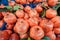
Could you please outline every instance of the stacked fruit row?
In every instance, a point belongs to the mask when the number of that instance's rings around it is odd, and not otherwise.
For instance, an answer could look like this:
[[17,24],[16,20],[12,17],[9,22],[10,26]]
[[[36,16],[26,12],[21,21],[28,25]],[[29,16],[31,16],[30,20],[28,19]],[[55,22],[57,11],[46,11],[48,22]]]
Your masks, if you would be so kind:
[[[4,4],[1,4],[0,7],[0,40],[60,40],[60,18],[59,14],[56,9],[55,7],[57,7],[55,6],[59,4],[60,5],[60,3],[57,1],[59,0],[16,0],[14,1],[8,0],[8,4],[10,4],[8,6],[4,6]],[[32,3],[39,3],[33,8],[28,5],[24,6],[21,4],[30,4],[30,3],[34,4]]]

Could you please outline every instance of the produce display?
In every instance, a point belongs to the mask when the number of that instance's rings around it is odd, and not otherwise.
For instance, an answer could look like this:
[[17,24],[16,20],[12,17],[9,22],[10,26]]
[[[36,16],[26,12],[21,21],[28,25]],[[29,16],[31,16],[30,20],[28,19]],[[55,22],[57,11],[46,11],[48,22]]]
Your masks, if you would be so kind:
[[[7,1],[3,0],[0,0],[0,40],[60,40],[60,0],[5,0]],[[7,3],[8,1],[8,5]]]

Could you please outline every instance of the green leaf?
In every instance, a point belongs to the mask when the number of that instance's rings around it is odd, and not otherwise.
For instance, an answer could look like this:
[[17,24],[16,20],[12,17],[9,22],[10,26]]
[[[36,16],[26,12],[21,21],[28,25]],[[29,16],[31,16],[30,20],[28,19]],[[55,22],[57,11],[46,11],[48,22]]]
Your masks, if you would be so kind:
[[8,9],[6,10],[12,11],[13,10],[11,6],[6,6],[4,7]]
[[60,4],[55,5],[57,6],[53,6],[53,9],[57,10],[60,6]]
[[20,39],[23,40],[27,40],[27,38],[22,38],[24,39]]
[[43,13],[40,13],[40,15],[41,17],[45,17],[46,10],[45,9],[41,12]]
[[7,11],[7,8],[0,8],[0,12],[4,12]]
[[13,10],[14,9],[15,10],[21,9],[22,10],[24,9],[19,6],[18,5],[14,6]]
[[6,6],[4,7],[8,9],[9,10],[13,8],[10,6]]
[[60,2],[60,0],[57,1]]
[[45,36],[41,39],[44,40],[50,40],[50,38],[46,36]]
[[47,9],[47,8],[44,3],[42,3],[42,7],[46,9]]
[[30,36],[29,38],[28,36],[28,40],[31,40]]
[[14,6],[14,10],[18,10],[20,7],[21,6]]
[[5,6],[4,8],[0,8],[0,11],[2,12],[5,11],[9,11],[7,10],[12,11],[12,7],[10,6]]

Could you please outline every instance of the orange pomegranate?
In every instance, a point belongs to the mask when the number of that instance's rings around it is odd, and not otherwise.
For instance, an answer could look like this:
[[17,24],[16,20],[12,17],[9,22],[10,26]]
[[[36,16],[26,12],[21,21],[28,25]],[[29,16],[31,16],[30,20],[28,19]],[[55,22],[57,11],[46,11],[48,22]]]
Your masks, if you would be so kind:
[[7,24],[6,27],[6,29],[12,30],[14,26],[14,24]]
[[41,27],[37,26],[34,26],[30,28],[30,37],[36,40],[39,40],[44,37],[44,32]]
[[10,40],[19,40],[19,36],[15,33],[11,34],[11,35],[9,39]]
[[28,21],[30,26],[32,27],[33,26],[37,26],[39,22],[38,18],[34,17],[35,18],[29,18],[29,20]]
[[9,36],[8,32],[5,31],[1,31],[0,29],[0,40],[8,40]]
[[8,14],[11,14],[8,12],[2,12],[2,15],[5,16]]
[[35,8],[36,11],[40,13],[44,10],[43,9],[39,3]]
[[39,25],[41,25],[39,26],[43,28],[43,29],[46,33],[53,30],[53,23],[51,21],[43,20],[42,20]]
[[28,13],[25,13],[24,19],[26,20],[30,18],[29,17]]
[[31,7],[30,6],[26,6],[24,9],[25,12],[29,13],[31,9]]
[[53,18],[50,20],[54,23],[54,27],[57,27],[55,28],[60,27],[60,16],[57,16]]
[[21,10],[18,9],[15,14],[17,14],[15,15],[19,18],[23,18],[24,16],[24,12],[25,11]]
[[56,34],[60,34],[60,28],[54,28],[54,33]]
[[18,20],[14,28],[14,31],[19,34],[23,34],[27,32],[29,27],[29,25],[27,21],[23,19],[18,19]]
[[4,8],[4,4],[2,4],[1,3],[0,8]]
[[15,4],[15,2],[13,1],[9,1],[9,6],[14,6]]
[[56,34],[55,36],[54,31],[49,31],[51,32],[46,33],[46,37],[47,35],[50,39],[51,40],[56,40]]
[[15,3],[20,3],[20,0],[14,0],[17,2]]
[[48,4],[51,6],[55,6],[57,4],[58,0],[48,0]]
[[32,17],[39,17],[39,15],[35,9],[33,9],[29,12],[29,16]]
[[51,9],[47,9],[46,12],[46,16],[47,18],[51,18],[56,17],[57,13],[56,10],[49,8]]
[[12,32],[11,30],[3,30],[7,32],[8,32],[9,36],[10,34],[11,36]]
[[11,13],[10,13],[5,16],[4,17],[4,21],[9,24],[11,24],[15,23],[17,19],[15,15]]

